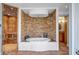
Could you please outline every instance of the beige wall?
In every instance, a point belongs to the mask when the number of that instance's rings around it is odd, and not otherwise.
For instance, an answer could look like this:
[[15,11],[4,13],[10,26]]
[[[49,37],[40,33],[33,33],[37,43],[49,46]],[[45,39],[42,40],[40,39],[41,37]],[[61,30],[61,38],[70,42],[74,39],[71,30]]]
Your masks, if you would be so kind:
[[43,33],[48,33],[48,39],[49,37],[52,41],[54,39],[52,38],[56,35],[53,34],[56,32],[56,13],[55,15],[56,11],[52,12],[48,17],[31,17],[26,14],[22,11],[21,13],[22,15],[21,14],[22,19],[21,22],[22,20],[21,25],[21,30],[22,36],[22,40],[23,42],[27,34],[31,37],[43,37]]

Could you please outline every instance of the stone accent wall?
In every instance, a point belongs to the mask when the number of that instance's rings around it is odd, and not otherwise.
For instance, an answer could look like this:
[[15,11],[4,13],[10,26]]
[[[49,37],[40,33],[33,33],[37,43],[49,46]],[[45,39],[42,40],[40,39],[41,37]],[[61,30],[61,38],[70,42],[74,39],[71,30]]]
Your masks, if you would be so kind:
[[18,14],[18,8],[11,6],[4,4],[2,4],[3,11],[3,15],[8,16],[17,16]]
[[22,10],[21,13],[21,37],[22,41],[26,41],[24,40],[27,33],[26,32],[26,27],[27,23],[26,25],[27,16]]
[[26,14],[22,11],[22,15],[21,18],[22,16],[22,21],[21,26],[22,24],[21,29],[22,27],[21,31],[22,30],[21,34],[22,32],[22,41],[25,41],[27,35],[29,35],[31,37],[43,37],[44,32],[45,33],[48,33],[48,39],[49,37],[52,41],[55,35],[54,34],[56,31],[56,11],[55,11],[52,13],[47,17],[31,17]]
[[51,34],[51,38],[49,39],[54,39],[51,41],[57,41],[55,40],[56,38],[56,9],[51,15],[52,20],[51,29],[52,27]]
[[49,35],[50,31],[50,20],[49,19],[51,18],[47,17],[49,18],[30,18],[32,19],[28,20],[27,25],[27,31],[28,35],[30,35],[32,37],[43,37],[43,33],[48,33],[49,36],[50,34]]

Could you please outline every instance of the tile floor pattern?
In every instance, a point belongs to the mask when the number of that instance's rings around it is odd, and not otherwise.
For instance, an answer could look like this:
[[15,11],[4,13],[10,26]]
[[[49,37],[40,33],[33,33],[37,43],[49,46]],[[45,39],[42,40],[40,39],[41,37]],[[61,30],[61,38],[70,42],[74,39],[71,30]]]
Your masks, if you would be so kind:
[[6,55],[68,55],[68,47],[65,47],[67,46],[63,43],[60,43],[60,50],[58,51],[47,51],[41,52],[29,51],[20,51],[16,52],[14,51],[6,53],[3,54]]

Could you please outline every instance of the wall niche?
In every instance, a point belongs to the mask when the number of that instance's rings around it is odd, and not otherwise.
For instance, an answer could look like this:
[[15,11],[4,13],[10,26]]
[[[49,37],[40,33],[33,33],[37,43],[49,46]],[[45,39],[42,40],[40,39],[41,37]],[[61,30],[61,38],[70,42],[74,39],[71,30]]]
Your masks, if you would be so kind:
[[51,41],[56,41],[56,10],[54,10],[51,14],[50,13],[48,17],[31,17],[27,14],[22,11],[21,12],[21,36],[22,42],[25,42],[28,37],[33,38],[44,37],[44,35],[47,35],[47,38],[51,39]]

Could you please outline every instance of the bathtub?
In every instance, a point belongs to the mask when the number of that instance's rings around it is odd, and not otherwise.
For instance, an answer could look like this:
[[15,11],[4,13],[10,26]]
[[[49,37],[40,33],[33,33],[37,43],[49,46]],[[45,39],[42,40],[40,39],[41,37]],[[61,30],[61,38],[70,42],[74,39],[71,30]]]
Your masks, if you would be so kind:
[[48,42],[51,40],[47,38],[29,38],[25,40],[29,42],[22,42],[20,43],[18,48],[20,49],[18,50],[25,51],[47,51],[51,50],[51,51],[55,50],[59,50],[58,43],[56,42]]
[[49,42],[51,40],[48,38],[30,38],[26,39],[26,42]]

